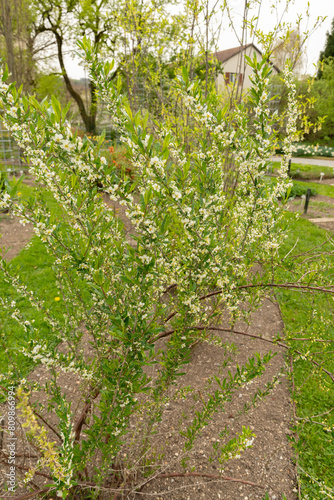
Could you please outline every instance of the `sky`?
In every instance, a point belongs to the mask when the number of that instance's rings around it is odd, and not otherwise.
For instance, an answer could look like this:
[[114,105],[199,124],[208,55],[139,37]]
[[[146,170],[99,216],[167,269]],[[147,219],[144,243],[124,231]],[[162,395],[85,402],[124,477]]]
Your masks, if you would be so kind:
[[[313,75],[316,71],[314,67],[318,60],[320,52],[324,47],[326,39],[326,32],[330,31],[332,19],[334,18],[334,0],[309,0],[310,8],[309,6],[310,16],[308,22],[305,16],[307,3],[307,0],[294,0],[284,17],[284,21],[294,23],[299,14],[303,16],[303,20],[301,24],[302,30],[311,29],[319,16],[327,17],[321,25],[310,37],[306,46],[306,57],[304,73]],[[261,8],[258,27],[266,33],[272,29],[276,23],[276,15],[271,12],[271,5],[278,0],[262,0]],[[226,19],[219,41],[219,46],[218,50],[224,50],[238,45],[238,41],[231,28],[229,27]],[[65,60],[66,66],[70,77],[78,79],[86,76],[82,67],[80,67],[78,60],[67,56]],[[245,0],[227,0],[234,13],[234,20],[237,25],[242,19],[243,8]],[[278,13],[282,12],[284,2],[282,1],[278,6]]]

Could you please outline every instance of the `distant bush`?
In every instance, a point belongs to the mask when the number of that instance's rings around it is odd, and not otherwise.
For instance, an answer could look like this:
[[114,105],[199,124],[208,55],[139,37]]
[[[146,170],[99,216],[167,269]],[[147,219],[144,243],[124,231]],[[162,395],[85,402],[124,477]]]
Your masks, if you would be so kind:
[[[297,197],[301,197],[302,195],[306,195],[307,191],[309,187],[305,185],[293,183],[292,187],[290,188],[289,199]],[[275,178],[271,178],[267,180],[269,184],[273,185],[277,182]],[[310,187],[311,191],[311,196],[315,196],[318,194],[317,193],[316,189]],[[286,192],[284,197],[286,198],[287,194],[287,192]]]
[[311,189],[311,196],[315,196],[317,195],[317,191],[313,188],[308,188],[307,186],[299,185],[301,184],[296,184],[294,183],[291,189],[289,198],[300,197],[303,195],[306,195],[308,189]]

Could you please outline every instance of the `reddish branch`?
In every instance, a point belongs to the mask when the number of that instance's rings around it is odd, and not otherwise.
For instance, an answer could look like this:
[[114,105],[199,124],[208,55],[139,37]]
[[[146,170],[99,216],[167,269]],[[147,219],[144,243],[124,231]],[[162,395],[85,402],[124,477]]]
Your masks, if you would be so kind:
[[[219,327],[213,326],[215,327],[203,327],[195,326],[190,328],[190,329],[202,331],[207,330],[214,330],[237,334],[247,336],[267,342],[281,346],[287,349],[288,349],[288,346],[277,341],[270,340],[263,337],[245,332],[242,332],[230,329]],[[175,332],[175,329],[164,332],[163,332],[151,340],[150,343],[153,343],[162,338],[164,338],[170,335]]]
[[[307,290],[325,293],[329,293],[334,295],[334,291],[332,286],[330,287],[331,289],[324,287],[314,287],[306,285],[302,285],[286,283],[286,284],[281,283],[274,284],[276,283],[270,283],[266,284],[261,282],[260,284],[256,284],[242,285],[237,287],[238,289],[255,288],[283,288],[301,290]],[[222,294],[223,290],[217,290],[201,296],[200,295],[199,300],[201,301],[214,296]],[[177,311],[174,311],[166,318],[164,322],[167,322],[177,314]],[[171,288],[177,285],[173,285],[166,290],[167,292],[169,288]]]
[[74,428],[75,437],[75,441],[79,441],[82,428],[86,419],[88,413],[91,407],[92,402],[97,398],[101,390],[97,389],[96,390],[92,396],[87,400],[83,410]]
[[[302,290],[308,290],[326,293],[334,294],[333,288],[331,285],[331,289],[324,287],[314,287],[306,285],[291,284],[287,283],[286,284],[280,283],[282,284],[267,283],[269,284],[259,283],[261,284],[256,284],[242,285],[237,287],[238,289],[255,288],[282,288]],[[212,296],[218,295],[222,293],[222,290],[218,290],[199,297],[199,300],[203,300]]]
[[[162,479],[178,477],[197,477],[225,481],[237,482],[255,487],[263,489],[265,487],[253,482],[241,479],[224,476],[215,474],[203,473],[192,472],[190,473],[163,473],[155,475],[148,479],[139,488],[139,492],[150,482],[157,479]],[[121,494],[125,492],[126,488],[120,491],[116,491],[115,495],[112,500],[118,500]]]
[[224,332],[229,333],[246,336],[260,340],[266,342],[277,345],[286,349],[290,349],[287,345],[280,342],[276,340],[267,339],[267,338],[259,336],[260,335],[251,334],[247,332],[243,332],[226,328],[214,326],[212,327],[196,327],[197,330],[215,330]]
[[[210,327],[203,327],[195,326],[190,329],[202,331],[209,330],[214,330],[240,335],[247,336],[253,338],[282,347],[288,350],[290,347],[283,343],[276,340],[271,340],[257,335],[239,331],[216,326]],[[311,363],[319,368],[330,377],[334,383],[334,375],[330,372],[321,366],[321,364],[311,359],[306,359]],[[175,328],[174,330],[170,330],[166,332],[162,332],[162,333],[151,340],[150,343],[153,343],[160,339],[168,336],[175,332]],[[302,356],[304,354],[300,351],[295,349],[294,352]],[[292,339],[295,340],[301,340],[299,339]]]
[[152,344],[159,340],[168,336],[175,332],[175,329],[174,329],[163,332],[155,337],[149,341],[149,344]]
[[[236,334],[248,336],[254,338],[277,345],[286,349],[291,349],[287,345],[281,342],[274,340],[267,339],[256,335],[238,331],[226,329],[219,327],[210,327],[206,329],[235,333]],[[330,372],[321,366],[321,364],[316,362],[316,361],[309,359],[307,359],[308,361],[319,368],[330,377],[333,382],[334,382],[334,375]],[[295,349],[294,352],[302,356],[304,354],[300,351]],[[204,330],[206,328],[202,327],[197,327]]]
[[171,319],[178,313],[176,312],[171,313],[167,318],[166,318],[164,322],[166,323]]
[[334,294],[333,286],[330,286],[330,289],[326,287],[314,287],[306,285],[290,284],[289,283],[285,284],[275,284],[272,283],[268,284],[264,284],[248,285],[244,285],[237,287],[240,289],[255,287],[264,287],[262,288],[269,287],[285,288],[292,289],[302,289],[315,291],[319,292],[323,292],[327,293]]
[[[275,340],[272,340],[261,337],[256,335],[238,331],[226,329],[219,327],[210,327],[206,329],[213,330],[215,330],[234,333],[236,334],[248,336],[254,338],[277,345],[286,349],[291,349],[287,345]],[[309,359],[307,359],[308,361],[319,368],[330,377],[333,382],[334,382],[334,375],[330,372],[321,366],[321,364],[316,362],[316,361]],[[298,350],[294,350],[294,352],[302,356],[304,356],[302,352]],[[205,330],[205,328],[203,327],[199,327],[197,328]]]

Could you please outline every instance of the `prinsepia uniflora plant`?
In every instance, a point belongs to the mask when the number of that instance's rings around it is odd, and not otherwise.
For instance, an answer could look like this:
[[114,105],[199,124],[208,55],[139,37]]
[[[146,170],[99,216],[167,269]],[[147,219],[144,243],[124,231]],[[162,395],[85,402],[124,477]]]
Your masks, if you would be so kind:
[[[0,304],[25,330],[25,341],[18,350],[44,369],[45,378],[22,377],[16,351],[11,352],[8,368],[2,375],[2,386],[15,384],[25,444],[25,465],[18,469],[18,490],[63,498],[129,498],[145,484],[160,475],[163,465],[164,449],[157,433],[164,416],[164,408],[172,398],[196,398],[189,387],[180,389],[176,383],[184,365],[190,361],[192,346],[198,342],[209,342],[222,350],[222,361],[216,375],[198,400],[197,411],[180,423],[180,449],[174,465],[186,469],[194,444],[206,425],[236,392],[262,374],[272,355],[251,357],[243,366],[232,367],[227,376],[221,371],[231,364],[231,347],[211,331],[223,315],[232,324],[260,304],[285,235],[282,224],[282,205],[291,185],[287,175],[288,162],[296,135],[297,108],[292,73],[287,65],[284,75],[289,94],[284,153],[276,184],[266,183],[265,174],[271,154],[273,124],[277,117],[270,111],[268,85],[271,68],[265,60],[247,59],[254,73],[247,108],[242,102],[233,109],[219,107],[214,93],[203,97],[199,86],[190,81],[186,69],[176,88],[191,116],[199,137],[189,147],[182,147],[163,122],[147,127],[148,117],[138,112],[134,117],[126,100],[108,77],[113,65],[94,57],[89,41],[85,40],[79,44],[100,97],[107,105],[128,152],[136,178],[119,177],[119,169],[107,163],[100,150],[103,139],[95,146],[86,136],[82,139],[74,134],[57,100],[38,102],[34,98],[21,95],[14,86],[6,84],[7,72],[3,71],[0,92],[4,123],[28,158],[31,175],[51,193],[61,209],[61,218],[50,213],[39,189],[34,200],[13,200],[9,194],[2,195],[0,208],[8,208],[25,224],[30,222],[51,255],[64,307],[62,316],[56,316],[15,274],[11,264],[1,259],[1,276],[29,301],[36,314],[42,313],[49,328],[49,337],[37,341],[34,323],[23,316],[18,303],[0,296]],[[224,464],[250,446],[254,437],[250,429],[243,428],[240,434],[227,438],[223,430],[213,448],[223,470]],[[126,232],[111,202],[123,205],[132,229]],[[64,386],[64,378],[78,385],[80,395],[74,399]],[[274,379],[249,402],[249,407],[264,396],[278,380]],[[252,272],[255,264],[262,264],[262,274]],[[230,163],[233,156],[233,176],[225,166]]]

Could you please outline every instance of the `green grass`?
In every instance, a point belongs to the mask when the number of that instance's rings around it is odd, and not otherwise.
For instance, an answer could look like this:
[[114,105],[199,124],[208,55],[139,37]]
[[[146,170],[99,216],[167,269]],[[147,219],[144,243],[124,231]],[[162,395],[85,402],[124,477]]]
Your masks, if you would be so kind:
[[[308,474],[328,487],[334,489],[334,470],[333,466],[334,452],[334,395],[333,384],[326,374],[314,368],[308,361],[297,359],[294,363],[294,376],[296,390],[294,396],[297,406],[297,414],[298,418],[307,420],[299,420],[298,430],[299,440],[296,447],[299,455],[299,464]],[[312,295],[297,292],[281,290],[277,295],[281,308],[286,331],[294,337],[312,337],[324,340],[334,340],[333,298],[319,293]],[[290,232],[282,251],[282,256],[298,242],[293,254],[306,252],[323,242],[328,233],[304,219],[296,220],[289,212],[286,216]],[[301,473],[303,498],[307,498],[311,500],[330,498],[321,493],[321,488],[306,475]],[[319,351],[324,347],[325,343],[294,341],[293,345],[296,349],[304,350],[307,345],[311,354]],[[330,354],[314,354],[314,359],[321,363],[325,360],[325,366],[329,371],[334,372],[334,355]],[[289,271],[281,270],[279,280],[289,280],[293,279]],[[334,351],[334,343],[326,345],[325,351]],[[322,250],[332,250],[331,244],[327,244]],[[314,422],[307,421],[312,417],[320,414],[324,415],[313,418]],[[302,332],[299,336],[296,332]]]
[[[306,164],[299,164],[291,162],[290,176],[294,179],[316,180],[320,180],[320,174],[323,173],[325,174],[323,178],[334,178],[334,168],[323,166],[312,165]],[[280,162],[272,162],[273,170],[277,170],[280,166]]]
[[[11,274],[16,274],[20,276],[30,290],[34,291],[36,297],[41,297],[45,303],[46,308],[51,309],[57,316],[62,314],[62,308],[61,303],[55,301],[55,297],[60,295],[56,285],[56,281],[52,269],[53,258],[47,253],[44,245],[37,236],[33,236],[30,244],[26,247],[14,258],[10,261],[10,268]],[[28,300],[19,296],[12,286],[0,279],[0,293],[3,298],[10,301],[15,300],[16,303],[25,319],[31,321],[33,318],[35,321],[34,325],[38,334],[39,338],[50,338],[51,334],[50,329],[43,319],[44,315],[32,309]],[[0,320],[2,335],[2,342],[4,342],[9,346],[13,356],[17,356],[16,352],[19,346],[27,343],[30,339],[23,329],[14,319],[10,318],[7,311],[3,311],[0,315]],[[18,354],[20,362],[21,371],[20,376],[25,376],[32,366],[30,361],[22,355]],[[35,189],[22,183],[20,190],[22,198],[28,198],[34,195]],[[55,201],[49,194],[44,193],[45,201],[49,208],[59,213],[59,210]],[[0,361],[1,371],[7,371],[8,357],[2,348],[0,354]]]
[[316,190],[318,194],[334,198],[334,186],[332,186],[325,184],[314,183],[310,182],[294,181],[294,184],[298,185],[307,189],[308,188],[314,189]]

